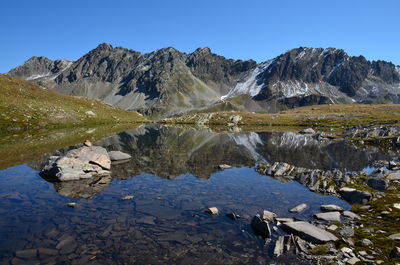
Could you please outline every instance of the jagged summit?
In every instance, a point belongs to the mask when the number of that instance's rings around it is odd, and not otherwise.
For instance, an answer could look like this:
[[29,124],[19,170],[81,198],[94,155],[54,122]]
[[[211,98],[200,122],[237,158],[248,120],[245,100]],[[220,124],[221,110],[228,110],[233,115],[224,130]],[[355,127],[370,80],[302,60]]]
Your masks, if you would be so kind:
[[234,60],[215,54],[207,47],[198,48],[190,54],[181,52],[172,47],[166,47],[146,54],[120,47],[115,47],[106,43],[102,43],[76,61],[60,60],[53,61],[45,57],[32,57],[22,65],[11,70],[8,74],[36,82],[42,86],[67,94],[96,98],[125,109],[137,110],[144,114],[162,118],[192,110],[219,109],[229,110],[274,111],[284,108],[315,104],[338,103],[357,103],[400,102],[400,67],[385,61],[368,61],[362,56],[349,56],[343,49],[301,47],[290,50],[270,60],[258,64],[252,60]]

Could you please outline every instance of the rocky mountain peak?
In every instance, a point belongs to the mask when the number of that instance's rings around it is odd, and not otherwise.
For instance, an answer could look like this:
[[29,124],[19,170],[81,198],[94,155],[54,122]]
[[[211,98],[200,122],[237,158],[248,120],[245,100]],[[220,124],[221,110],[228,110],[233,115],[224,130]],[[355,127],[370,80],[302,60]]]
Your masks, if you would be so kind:
[[343,49],[301,47],[290,50],[270,60],[258,64],[252,60],[234,60],[212,53],[209,47],[199,48],[189,54],[178,51],[172,47],[168,47],[144,54],[124,48],[102,43],[76,61],[60,60],[53,61],[45,57],[33,57],[22,65],[11,70],[8,74],[29,80],[33,80],[43,86],[70,95],[76,95],[102,99],[106,102],[125,109],[137,110],[144,114],[163,117],[191,110],[209,108],[222,104],[228,104],[230,109],[247,109],[253,111],[276,111],[282,108],[316,104],[339,103],[364,103],[387,102],[400,103],[400,67],[385,61],[369,61],[362,56],[349,56]]

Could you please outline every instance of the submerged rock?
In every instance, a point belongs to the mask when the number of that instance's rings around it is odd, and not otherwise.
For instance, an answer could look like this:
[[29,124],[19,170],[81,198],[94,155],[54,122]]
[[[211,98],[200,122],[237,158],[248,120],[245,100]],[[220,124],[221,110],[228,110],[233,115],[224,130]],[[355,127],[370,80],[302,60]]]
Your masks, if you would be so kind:
[[233,220],[236,220],[241,218],[241,216],[234,213],[230,213],[226,214],[227,217]]
[[41,174],[47,177],[55,178],[60,181],[66,181],[83,179],[95,176],[109,175],[110,174],[109,170],[111,165],[111,161],[107,152],[103,147],[95,146],[87,147],[89,146],[84,146],[77,149],[70,150],[64,157],[51,157],[50,161],[45,165],[41,172]]
[[123,197],[122,196],[121,200],[133,200],[134,198],[134,196],[130,195],[128,195]]
[[275,257],[280,257],[278,256],[282,255],[284,248],[284,236],[279,236],[275,244],[274,250],[273,253]]
[[300,204],[289,210],[289,212],[296,213],[304,211],[307,207],[307,204],[303,203],[301,204]]
[[257,216],[254,216],[251,222],[251,226],[255,232],[265,238],[270,238],[271,236],[271,230],[268,221],[263,221],[259,215],[255,215]]
[[326,243],[332,241],[336,241],[339,239],[331,233],[326,231],[311,224],[307,222],[301,221],[297,221],[299,222],[291,222],[283,223],[282,226],[287,231],[297,235],[305,240],[318,244]]

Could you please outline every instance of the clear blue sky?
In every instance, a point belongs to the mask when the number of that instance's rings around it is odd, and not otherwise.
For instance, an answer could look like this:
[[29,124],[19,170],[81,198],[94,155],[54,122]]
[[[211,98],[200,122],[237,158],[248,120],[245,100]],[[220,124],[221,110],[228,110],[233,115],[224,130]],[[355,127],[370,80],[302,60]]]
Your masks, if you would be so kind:
[[213,52],[229,58],[246,59],[253,59],[259,62],[272,58],[287,50],[301,46],[343,48],[351,55],[363,55],[370,60],[384,59],[400,65],[400,0],[337,0],[333,1],[317,0],[281,0],[277,1],[257,0],[200,0],[145,0],[141,1],[65,0],[3,0],[1,4],[0,21],[0,72],[5,72],[22,63],[32,56],[45,56],[51,59],[59,59],[63,58],[75,60],[102,42],[106,42],[116,46],[121,46],[142,52],[149,52],[163,47],[172,46],[184,52],[191,52],[198,47],[209,46]]

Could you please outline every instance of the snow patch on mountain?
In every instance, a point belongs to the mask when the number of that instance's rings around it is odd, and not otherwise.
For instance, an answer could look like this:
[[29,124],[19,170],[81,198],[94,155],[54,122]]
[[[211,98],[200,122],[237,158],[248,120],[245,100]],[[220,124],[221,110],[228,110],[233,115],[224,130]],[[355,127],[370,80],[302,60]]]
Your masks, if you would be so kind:
[[254,69],[246,79],[246,80],[242,82],[238,82],[234,88],[230,90],[227,94],[221,97],[222,102],[226,99],[245,94],[247,94],[253,97],[260,93],[260,92],[264,85],[260,79],[260,74],[261,74],[269,68],[274,62],[274,60],[270,60],[261,64]]

